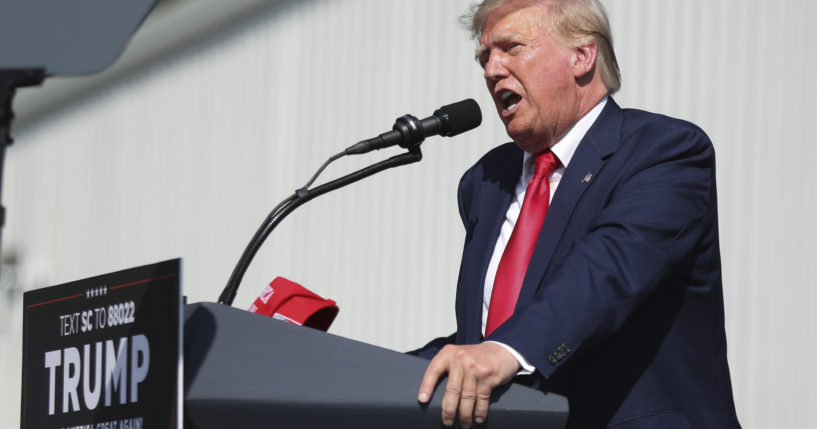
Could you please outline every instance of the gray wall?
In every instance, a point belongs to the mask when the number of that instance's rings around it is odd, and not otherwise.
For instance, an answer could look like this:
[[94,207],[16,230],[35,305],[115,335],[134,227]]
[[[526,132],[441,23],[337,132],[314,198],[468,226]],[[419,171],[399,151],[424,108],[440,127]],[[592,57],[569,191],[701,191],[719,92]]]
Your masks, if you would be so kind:
[[[10,212],[3,239],[3,255],[17,258],[14,267],[4,267],[0,311],[0,402],[4,416],[19,416],[21,301],[14,288],[26,290],[174,257],[184,257],[184,290],[190,301],[214,301],[247,241],[272,206],[303,184],[325,159],[356,141],[383,132],[404,112],[424,117],[442,104],[469,97],[479,100],[486,118],[480,130],[451,139],[433,139],[424,144],[423,163],[390,171],[309,203],[280,225],[254,260],[235,305],[245,308],[272,277],[285,276],[338,301],[342,310],[331,332],[402,351],[454,330],[453,297],[463,235],[454,200],[459,175],[490,147],[506,139],[472,55],[473,44],[455,23],[470,0],[318,0],[271,3],[220,29],[62,107],[25,122],[8,154],[3,199]],[[811,172],[817,153],[809,132],[817,92],[809,77],[817,64],[812,51],[817,5],[804,0],[687,1],[607,0],[625,83],[616,99],[621,105],[656,111],[694,121],[712,136],[717,153],[729,355],[739,416],[746,428],[817,427],[817,335],[817,316],[810,310],[817,297],[808,267],[816,255],[817,177]],[[328,179],[397,151],[340,161],[323,174]],[[63,85],[82,85],[85,80],[69,80]]]

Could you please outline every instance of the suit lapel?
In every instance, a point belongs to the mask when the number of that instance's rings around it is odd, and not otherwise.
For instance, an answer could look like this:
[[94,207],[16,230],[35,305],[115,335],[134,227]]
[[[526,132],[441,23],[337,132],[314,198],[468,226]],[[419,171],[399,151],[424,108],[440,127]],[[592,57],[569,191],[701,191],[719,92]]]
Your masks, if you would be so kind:
[[508,157],[499,165],[485,172],[486,178],[480,182],[479,188],[474,195],[473,213],[469,216],[474,230],[462,266],[470,268],[462,274],[462,281],[468,292],[465,297],[465,324],[458,329],[465,329],[464,338],[468,343],[479,342],[483,336],[481,331],[485,277],[492,254],[509,205],[515,194],[515,188],[521,174],[522,166],[522,151],[518,149],[513,157]]
[[622,111],[612,98],[608,98],[607,104],[599,117],[582,140],[568,165],[555,193],[535,246],[517,303],[517,308],[528,303],[538,289],[550,265],[553,255],[559,244],[576,204],[603,167],[606,160],[619,145]]

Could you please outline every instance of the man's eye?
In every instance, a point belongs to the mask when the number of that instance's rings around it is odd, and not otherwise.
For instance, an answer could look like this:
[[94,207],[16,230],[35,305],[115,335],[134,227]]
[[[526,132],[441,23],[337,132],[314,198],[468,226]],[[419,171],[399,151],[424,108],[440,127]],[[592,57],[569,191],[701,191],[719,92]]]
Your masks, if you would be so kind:
[[478,61],[481,67],[484,69],[489,59],[489,55],[485,54],[478,56]]

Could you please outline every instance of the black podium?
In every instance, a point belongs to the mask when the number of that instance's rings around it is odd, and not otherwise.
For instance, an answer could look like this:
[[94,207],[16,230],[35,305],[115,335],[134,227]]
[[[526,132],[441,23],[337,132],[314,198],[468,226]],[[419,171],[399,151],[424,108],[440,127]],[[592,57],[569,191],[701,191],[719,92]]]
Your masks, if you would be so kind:
[[[423,408],[415,401],[420,380],[427,364],[426,360],[217,304],[200,303],[185,306],[184,341],[184,392],[185,426],[195,428],[258,427],[309,427],[404,428],[440,427],[441,387],[437,389],[429,405]],[[512,384],[494,392],[488,420],[481,427],[504,428],[564,428],[567,417],[567,400],[560,396],[541,392],[521,385]]]

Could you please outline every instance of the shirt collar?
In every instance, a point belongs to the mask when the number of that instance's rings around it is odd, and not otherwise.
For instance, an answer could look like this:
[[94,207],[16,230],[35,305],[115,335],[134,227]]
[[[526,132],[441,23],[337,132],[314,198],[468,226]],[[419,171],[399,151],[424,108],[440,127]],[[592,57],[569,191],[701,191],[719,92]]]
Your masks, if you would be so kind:
[[[608,98],[606,95],[595,107],[585,115],[561,138],[550,148],[553,153],[560,160],[562,167],[567,167],[579,144],[586,134],[589,129],[601,113],[607,102]],[[526,172],[533,168],[533,160],[528,161],[533,155],[524,151],[523,160],[523,171]]]

